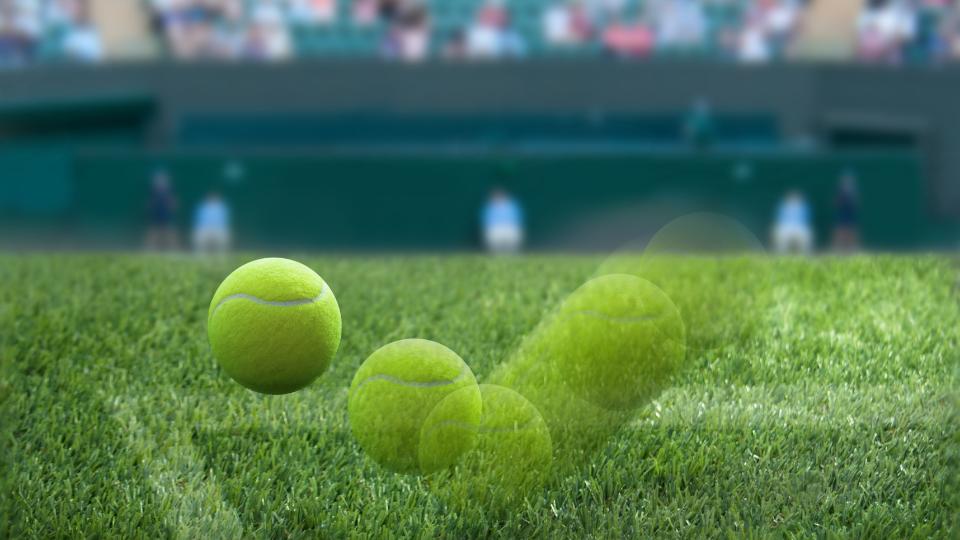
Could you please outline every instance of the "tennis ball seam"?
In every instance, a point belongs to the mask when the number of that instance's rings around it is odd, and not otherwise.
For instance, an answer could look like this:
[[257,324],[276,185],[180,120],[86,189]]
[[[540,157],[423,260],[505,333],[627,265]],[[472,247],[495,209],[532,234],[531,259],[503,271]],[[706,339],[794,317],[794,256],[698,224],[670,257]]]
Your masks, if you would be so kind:
[[291,300],[287,301],[273,301],[267,300],[251,295],[244,293],[236,293],[223,298],[214,308],[210,315],[211,319],[223,305],[233,300],[248,300],[260,305],[276,307],[292,307],[317,303],[323,300],[328,293],[329,289],[324,281],[319,294],[316,297]]
[[464,366],[461,370],[460,374],[454,378],[449,380],[441,380],[418,382],[420,381],[410,381],[386,374],[380,374],[372,375],[358,383],[352,392],[357,392],[367,383],[379,381],[384,381],[407,387],[426,388],[432,388],[455,384],[462,379],[472,374],[468,366]]

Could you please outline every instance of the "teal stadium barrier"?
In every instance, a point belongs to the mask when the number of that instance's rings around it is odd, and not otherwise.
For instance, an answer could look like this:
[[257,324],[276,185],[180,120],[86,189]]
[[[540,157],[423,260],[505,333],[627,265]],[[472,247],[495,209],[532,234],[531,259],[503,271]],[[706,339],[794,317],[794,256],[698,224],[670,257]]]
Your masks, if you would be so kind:
[[[873,249],[900,249],[949,245],[953,237],[930,216],[929,205],[937,199],[920,152],[884,148],[880,151],[783,151],[777,115],[740,108],[720,111],[713,116],[713,143],[708,150],[692,150],[684,139],[685,114],[682,109],[658,108],[663,112],[612,111],[562,107],[537,112],[488,110],[484,111],[352,105],[341,109],[258,114],[238,105],[214,108],[134,92],[83,100],[7,101],[0,110],[0,246],[33,246],[134,248],[143,243],[150,172],[160,166],[171,172],[181,204],[177,225],[186,237],[192,212],[208,190],[222,190],[233,210],[237,246],[253,249],[469,250],[479,248],[479,212],[491,187],[502,186],[516,194],[526,210],[530,248],[605,251],[644,237],[671,219],[686,212],[708,210],[734,215],[764,239],[779,201],[787,190],[801,188],[811,200],[820,246],[829,240],[838,178],[844,169],[856,169],[860,180],[863,241]],[[152,144],[164,150],[145,151]]]
[[[560,143],[607,150],[613,145],[621,145],[676,148],[684,144],[687,114],[682,111],[637,114],[583,113],[556,114],[506,113],[467,114],[461,113],[399,114],[386,110],[369,109],[333,114],[187,114],[179,123],[177,138],[179,145],[190,147],[203,146],[288,147],[402,145],[406,147],[413,145],[485,147],[508,146],[540,147]],[[780,137],[776,119],[772,115],[759,113],[749,114],[717,114],[710,119],[711,138],[723,145],[741,147],[772,147],[779,143]]]
[[8,150],[0,160],[8,179],[0,185],[0,205],[5,245],[49,241],[80,247],[138,247],[143,236],[150,170],[161,165],[171,171],[181,204],[179,227],[187,233],[192,209],[209,189],[221,190],[233,209],[238,246],[248,248],[471,250],[479,246],[478,215],[490,187],[501,185],[512,191],[526,207],[530,248],[606,250],[651,232],[672,216],[695,210],[713,210],[736,216],[764,239],[776,205],[787,189],[802,188],[813,205],[820,244],[827,240],[832,224],[833,200],[840,171],[852,166],[860,174],[863,237],[866,245],[882,250],[921,246],[927,239],[921,167],[911,154],[798,154],[771,152],[701,153],[682,151],[667,153],[500,153],[464,154],[354,152],[320,156],[273,152],[237,157],[225,151],[155,154],[131,151],[87,152],[74,155],[25,150],[14,156]]

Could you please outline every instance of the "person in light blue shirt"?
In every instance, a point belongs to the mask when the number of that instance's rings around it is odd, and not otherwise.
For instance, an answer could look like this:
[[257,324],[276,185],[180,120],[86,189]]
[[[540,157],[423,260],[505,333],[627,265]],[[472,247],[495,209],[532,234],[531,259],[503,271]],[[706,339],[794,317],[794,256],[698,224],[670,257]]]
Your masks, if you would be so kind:
[[194,228],[193,233],[194,247],[197,253],[201,254],[210,253],[224,253],[229,250],[231,242],[230,213],[228,206],[218,192],[210,192],[196,210],[194,218]]
[[795,190],[788,193],[778,208],[772,235],[775,250],[779,253],[793,253],[810,254],[813,249],[812,215],[810,207],[804,196],[801,192]]
[[521,249],[524,239],[524,218],[522,209],[518,202],[503,189],[497,188],[492,191],[489,199],[482,212],[481,223],[483,228],[485,245],[491,253],[515,253]]

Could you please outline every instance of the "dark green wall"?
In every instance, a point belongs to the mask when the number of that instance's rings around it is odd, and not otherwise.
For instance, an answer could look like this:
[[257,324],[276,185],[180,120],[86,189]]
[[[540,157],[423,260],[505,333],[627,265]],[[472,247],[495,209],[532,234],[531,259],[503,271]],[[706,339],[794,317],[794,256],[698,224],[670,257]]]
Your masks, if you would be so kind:
[[[865,243],[876,248],[909,248],[923,245],[927,236],[920,169],[916,159],[905,154],[888,156],[795,154],[711,155],[680,152],[667,155],[626,154],[580,155],[494,155],[448,156],[364,154],[327,156],[263,155],[236,160],[225,154],[164,155],[135,153],[77,156],[70,167],[69,201],[53,214],[45,213],[45,223],[80,244],[132,247],[142,240],[150,171],[159,164],[171,170],[181,204],[180,227],[186,233],[193,209],[208,189],[221,189],[234,209],[238,245],[249,248],[384,249],[460,250],[478,247],[478,213],[490,187],[503,184],[520,198],[528,215],[530,246],[542,249],[610,249],[627,240],[645,236],[669,219],[688,211],[713,210],[736,216],[764,240],[774,208],[786,189],[801,187],[815,206],[818,233],[824,240],[830,231],[832,201],[839,171],[852,166],[860,172]],[[22,221],[37,212],[20,210],[7,213],[7,223]]]
[[[960,66],[904,67],[794,63],[763,66],[736,66],[714,62],[678,61],[625,62],[569,59],[481,64],[440,62],[414,66],[373,61],[306,61],[272,65],[220,63],[132,64],[101,69],[76,66],[0,72],[0,109],[22,117],[32,102],[61,111],[83,102],[95,104],[121,100],[109,108],[121,119],[136,113],[137,132],[148,149],[175,149],[179,138],[189,136],[192,120],[231,117],[262,118],[269,122],[285,118],[326,116],[369,111],[400,117],[423,115],[491,118],[515,115],[555,115],[592,118],[619,115],[653,115],[686,110],[696,97],[708,98],[717,114],[762,114],[774,117],[778,131],[787,145],[799,141],[830,150],[837,132],[878,132],[896,138],[908,133],[916,141],[927,184],[925,211],[943,221],[960,219],[960,115],[956,97],[960,92]],[[12,142],[3,136],[6,121],[0,113],[0,149]],[[195,132],[191,137],[209,143],[209,138]]]

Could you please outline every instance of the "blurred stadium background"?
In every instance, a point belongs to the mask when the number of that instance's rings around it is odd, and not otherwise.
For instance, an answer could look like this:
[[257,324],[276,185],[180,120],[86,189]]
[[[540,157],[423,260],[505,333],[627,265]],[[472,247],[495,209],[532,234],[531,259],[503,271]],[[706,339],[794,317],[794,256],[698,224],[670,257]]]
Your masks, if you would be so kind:
[[[525,247],[534,250],[604,251],[651,233],[677,214],[707,210],[734,216],[765,240],[783,215],[782,202],[789,192],[802,194],[817,249],[829,249],[839,225],[852,225],[860,235],[856,244],[875,250],[953,249],[960,241],[960,3],[946,0],[0,0],[0,247],[20,249],[131,249],[143,246],[156,223],[167,224],[185,249],[201,216],[196,211],[217,192],[228,208],[234,248],[467,251],[484,246],[482,210],[493,190],[507,192],[521,210]],[[845,185],[855,193],[845,204]]]

